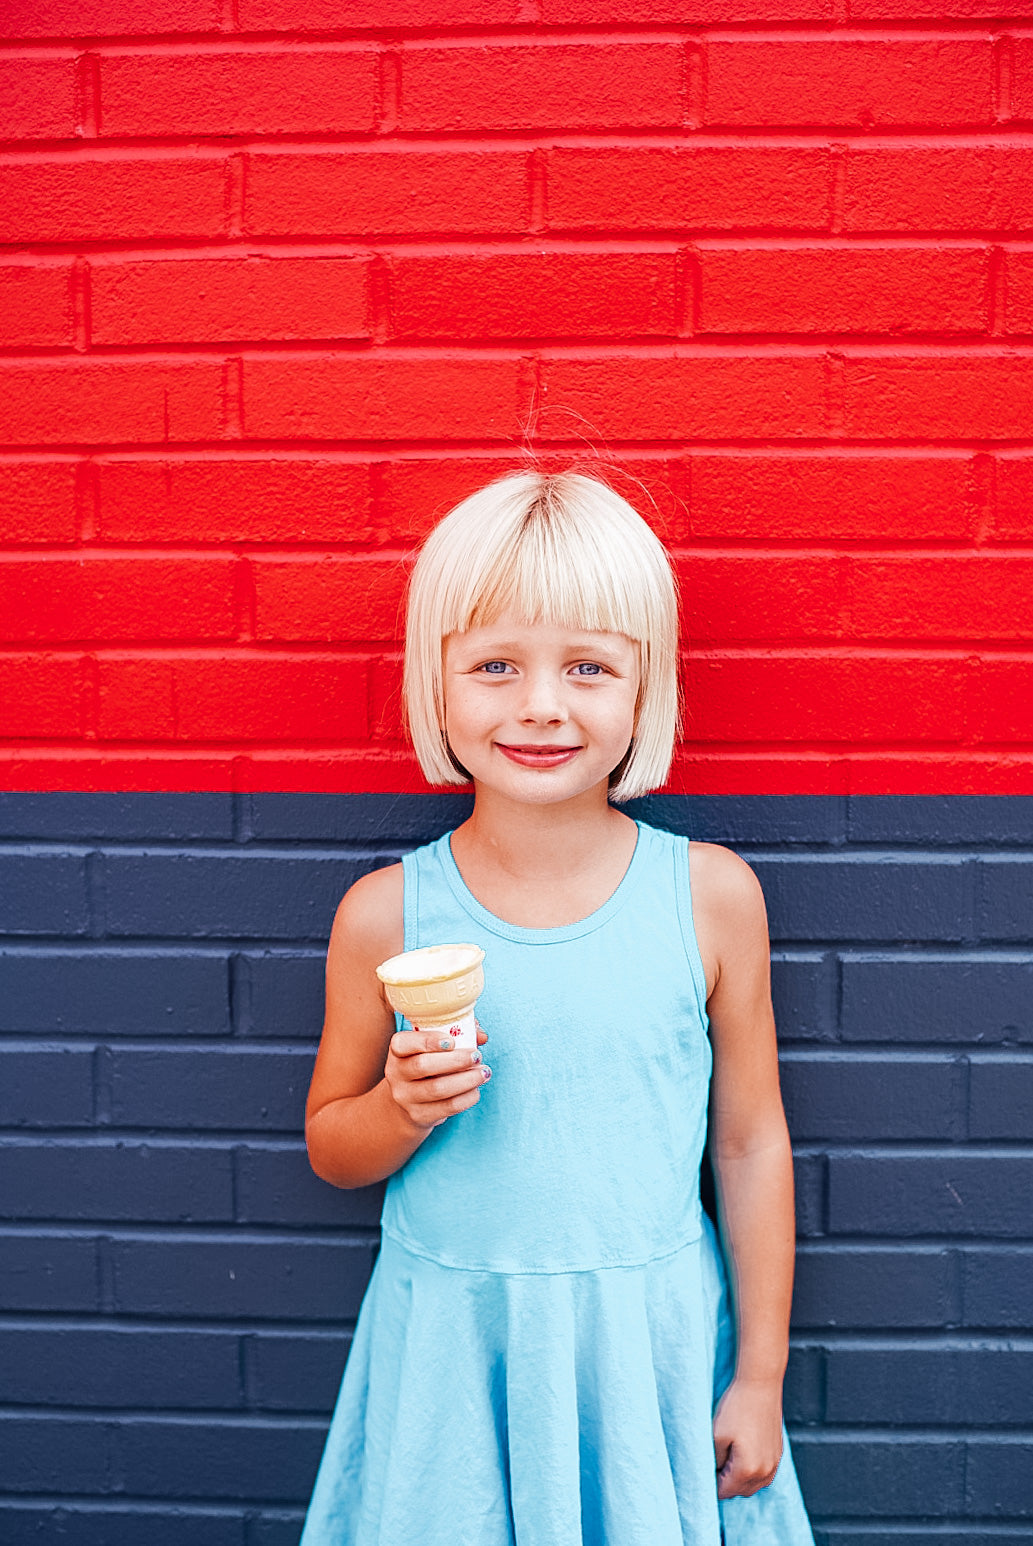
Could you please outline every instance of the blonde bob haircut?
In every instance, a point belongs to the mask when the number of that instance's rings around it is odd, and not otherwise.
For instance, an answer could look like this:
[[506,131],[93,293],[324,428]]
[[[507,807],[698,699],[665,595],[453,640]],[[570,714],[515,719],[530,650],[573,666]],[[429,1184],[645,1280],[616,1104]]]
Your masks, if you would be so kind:
[[622,802],[662,785],[670,767],[678,718],[677,657],[677,600],[668,554],[647,524],[623,498],[597,479],[573,472],[555,475],[527,472],[508,475],[462,501],[433,529],[418,558],[409,589],[403,694],[410,733],[424,777],[434,784],[461,784],[470,780],[452,754],[446,737],[442,647],[447,636],[490,624],[509,611],[525,622],[625,635],[639,643],[641,672],[633,738],[628,753],[611,775],[611,799]]

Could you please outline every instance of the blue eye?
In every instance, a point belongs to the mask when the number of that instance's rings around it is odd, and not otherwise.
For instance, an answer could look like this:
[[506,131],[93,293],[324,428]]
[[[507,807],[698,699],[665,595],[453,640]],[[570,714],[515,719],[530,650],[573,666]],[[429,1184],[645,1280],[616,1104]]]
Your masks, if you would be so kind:
[[487,674],[498,675],[502,675],[509,669],[507,663],[503,661],[494,660],[486,662],[479,668]]
[[575,669],[577,674],[589,676],[593,676],[601,673],[603,668],[598,663],[592,662],[581,662]]

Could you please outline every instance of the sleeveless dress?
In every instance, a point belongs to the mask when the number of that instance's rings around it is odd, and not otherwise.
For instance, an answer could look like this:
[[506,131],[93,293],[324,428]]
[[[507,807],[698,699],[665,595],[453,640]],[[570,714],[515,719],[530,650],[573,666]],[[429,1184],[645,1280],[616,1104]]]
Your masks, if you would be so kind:
[[509,926],[482,907],[464,885],[446,836],[404,858],[405,947],[467,940],[484,947],[486,987],[477,1009],[493,1074],[477,1105],[437,1128],[389,1183],[382,1216],[383,1244],[364,1300],[300,1546],[721,1546],[814,1546],[788,1447],[771,1486],[749,1498],[717,1500],[711,1421],[715,1401],[732,1376],[734,1337],[722,1256],[698,1196],[711,1064],[704,974],[692,923],[687,840],[640,824],[636,849],[620,886],[600,909],[576,924],[543,930]]

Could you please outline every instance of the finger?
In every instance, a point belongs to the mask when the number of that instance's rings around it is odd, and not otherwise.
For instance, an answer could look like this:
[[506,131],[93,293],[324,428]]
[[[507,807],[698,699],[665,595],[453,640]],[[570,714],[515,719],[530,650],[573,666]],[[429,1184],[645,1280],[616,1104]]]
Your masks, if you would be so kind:
[[413,1030],[397,1032],[392,1036],[390,1046],[395,1056],[401,1058],[409,1058],[425,1052],[439,1053],[454,1050],[455,1043],[446,1031],[422,1031]]
[[448,1052],[421,1052],[400,1062],[397,1066],[397,1074],[407,1081],[421,1084],[442,1076],[467,1071],[482,1064],[482,1054],[467,1047]]
[[421,1106],[431,1106],[465,1096],[472,1092],[478,1092],[490,1076],[490,1070],[478,1067],[463,1072],[419,1081],[411,1088],[408,1099]]
[[479,1046],[485,1044],[488,1039],[488,1034],[477,1024],[477,1042]]

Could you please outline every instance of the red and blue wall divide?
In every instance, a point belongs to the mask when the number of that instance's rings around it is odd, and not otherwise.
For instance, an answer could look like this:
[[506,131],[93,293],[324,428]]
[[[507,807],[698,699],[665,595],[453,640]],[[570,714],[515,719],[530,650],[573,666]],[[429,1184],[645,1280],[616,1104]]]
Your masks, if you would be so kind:
[[346,0],[7,0],[0,21],[0,809],[0,1537],[11,1546],[293,1546],[376,1238],[377,1194],[333,1192],[308,1174],[301,1137],[304,1094],[321,1015],[321,959],[336,900],[353,878],[461,819],[466,796],[427,791],[401,733],[400,609],[414,545],[458,497],[527,460],[604,472],[654,523],[674,554],[683,598],[685,726],[669,788],[638,808],[653,821],[736,846],[758,869],[769,901],[786,1099],[796,1147],[801,1240],[788,1409],[820,1546],[1014,1546],[1033,1520],[1033,1143],[1033,23],[1004,0],[619,0]]

